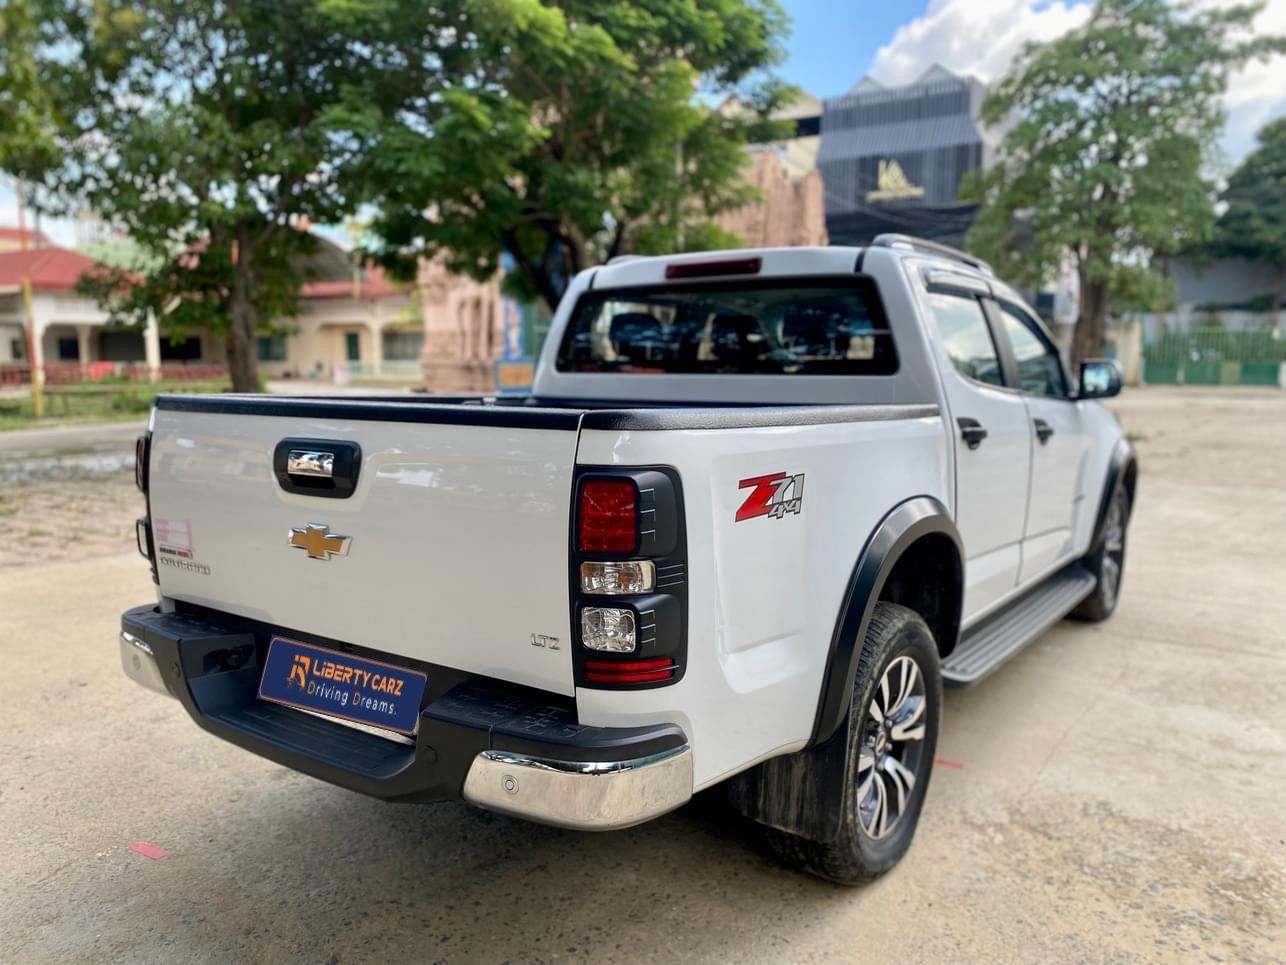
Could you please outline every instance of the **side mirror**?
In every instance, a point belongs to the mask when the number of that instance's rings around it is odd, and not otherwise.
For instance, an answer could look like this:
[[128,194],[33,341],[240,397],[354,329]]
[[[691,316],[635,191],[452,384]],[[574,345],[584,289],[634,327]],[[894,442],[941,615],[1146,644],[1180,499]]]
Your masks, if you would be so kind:
[[1084,360],[1080,367],[1079,387],[1076,399],[1097,399],[1113,397],[1120,393],[1122,386],[1122,375],[1115,361],[1104,359]]

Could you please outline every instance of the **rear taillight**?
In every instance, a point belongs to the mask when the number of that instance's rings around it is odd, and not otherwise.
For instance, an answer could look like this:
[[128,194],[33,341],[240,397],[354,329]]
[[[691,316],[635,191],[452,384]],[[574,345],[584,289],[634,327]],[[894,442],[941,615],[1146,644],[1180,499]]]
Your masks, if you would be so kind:
[[150,452],[150,434],[145,434],[137,438],[135,448],[135,465],[134,470],[136,486],[142,492],[147,493],[148,477],[148,459]]
[[625,683],[644,683],[668,680],[673,678],[677,668],[672,660],[667,657],[647,660],[609,662],[596,660],[587,661],[585,665],[585,678],[592,683],[620,684]]
[[635,551],[638,540],[638,495],[633,481],[587,481],[581,486],[578,531],[578,549],[583,552],[608,552],[628,554]]
[[576,681],[582,686],[630,689],[676,682],[682,676],[686,653],[686,545],[678,474],[670,468],[614,468],[581,470],[577,477],[571,583]]

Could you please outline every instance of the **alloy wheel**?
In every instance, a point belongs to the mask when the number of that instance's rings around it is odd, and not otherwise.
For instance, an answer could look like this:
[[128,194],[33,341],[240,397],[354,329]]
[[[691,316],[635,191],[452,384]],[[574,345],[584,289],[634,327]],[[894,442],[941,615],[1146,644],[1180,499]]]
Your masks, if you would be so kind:
[[1125,518],[1124,493],[1118,491],[1110,504],[1105,527],[1103,553],[1099,576],[1102,587],[1102,596],[1104,605],[1109,611],[1114,607],[1119,590],[1125,550]]
[[857,803],[862,830],[872,839],[879,840],[891,833],[906,812],[923,764],[923,749],[928,712],[924,676],[917,662],[911,656],[901,655],[888,664],[876,688],[865,716],[858,756]]

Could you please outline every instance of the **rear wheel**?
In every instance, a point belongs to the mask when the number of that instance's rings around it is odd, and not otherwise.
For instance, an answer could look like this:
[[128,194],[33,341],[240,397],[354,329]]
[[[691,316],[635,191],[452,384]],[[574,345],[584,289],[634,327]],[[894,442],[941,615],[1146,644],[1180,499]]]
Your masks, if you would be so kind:
[[1093,593],[1071,612],[1072,618],[1091,622],[1099,622],[1107,619],[1115,610],[1119,597],[1126,547],[1126,532],[1130,509],[1129,493],[1121,483],[1117,483],[1112,495],[1102,532],[1094,548],[1084,560],[1084,565],[1094,574],[1098,581]]
[[872,616],[862,648],[847,727],[849,781],[845,782],[839,833],[835,840],[819,841],[776,830],[769,831],[771,845],[788,864],[841,883],[856,884],[875,878],[897,863],[911,844],[930,778],[940,719],[941,693],[937,648],[931,633],[920,615],[902,606],[880,602]]

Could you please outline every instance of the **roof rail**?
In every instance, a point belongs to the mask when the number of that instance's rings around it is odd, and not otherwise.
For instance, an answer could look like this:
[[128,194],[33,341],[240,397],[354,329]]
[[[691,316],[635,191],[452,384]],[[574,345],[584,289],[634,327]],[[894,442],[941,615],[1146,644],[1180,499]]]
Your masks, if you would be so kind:
[[937,242],[897,233],[884,233],[874,238],[872,245],[882,247],[894,247],[907,248],[924,253],[938,255],[970,266],[991,277],[995,277],[994,271],[986,261],[955,248]]

